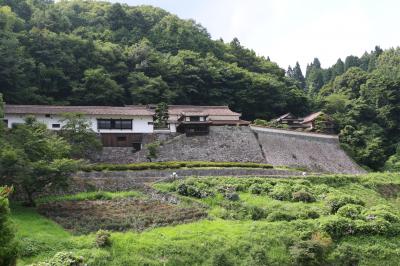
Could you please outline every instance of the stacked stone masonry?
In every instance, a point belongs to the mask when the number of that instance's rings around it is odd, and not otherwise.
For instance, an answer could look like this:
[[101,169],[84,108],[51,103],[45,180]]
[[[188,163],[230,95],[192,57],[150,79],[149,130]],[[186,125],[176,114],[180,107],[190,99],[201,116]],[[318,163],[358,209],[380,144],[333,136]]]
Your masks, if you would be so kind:
[[[203,136],[189,136],[183,135],[169,136],[153,135],[147,137],[146,143],[159,140],[161,144],[157,151],[158,157],[153,161],[195,161],[250,162],[268,163],[277,166],[286,166],[301,167],[313,171],[336,173],[356,174],[365,172],[340,148],[338,138],[334,136],[327,136],[297,132],[242,126],[225,126],[217,127],[210,127],[210,134]],[[147,153],[146,149],[133,153],[131,148],[106,147],[100,155],[96,156],[96,161],[114,163],[128,163],[148,161],[146,157]]]

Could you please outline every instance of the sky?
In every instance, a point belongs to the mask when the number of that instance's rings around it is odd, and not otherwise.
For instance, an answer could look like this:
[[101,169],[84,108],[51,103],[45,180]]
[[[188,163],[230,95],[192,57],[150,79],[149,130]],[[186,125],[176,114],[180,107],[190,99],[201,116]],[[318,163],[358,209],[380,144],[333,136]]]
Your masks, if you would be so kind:
[[184,19],[193,19],[205,27],[214,39],[222,38],[226,43],[237,37],[243,46],[254,50],[258,55],[269,57],[285,69],[298,61],[304,70],[307,64],[317,56],[323,67],[328,67],[335,63],[339,57],[344,60],[347,55],[361,56],[365,51],[372,51],[376,44],[383,48],[397,47],[400,43],[400,35],[397,30],[400,25],[400,1],[395,0],[256,0],[111,0],[111,2],[127,3],[129,5],[151,5],[160,7]]

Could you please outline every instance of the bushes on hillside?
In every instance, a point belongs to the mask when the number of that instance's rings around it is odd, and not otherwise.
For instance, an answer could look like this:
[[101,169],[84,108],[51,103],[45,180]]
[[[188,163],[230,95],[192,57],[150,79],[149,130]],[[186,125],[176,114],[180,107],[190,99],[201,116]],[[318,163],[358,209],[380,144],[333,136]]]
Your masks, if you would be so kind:
[[279,183],[271,189],[268,195],[273,198],[277,200],[287,201],[302,202],[315,202],[316,200],[315,196],[310,192],[308,186],[301,184]]
[[284,211],[280,211],[278,210],[270,213],[267,218],[268,221],[289,221],[296,220],[297,218],[297,217],[288,213]]
[[253,168],[270,169],[274,166],[267,164],[239,162],[195,162],[197,161],[189,162],[191,161],[186,162],[182,161],[183,162],[152,162],[144,163],[122,164],[97,164],[85,166],[81,169],[88,172],[93,171],[109,171],[146,170],[158,170],[169,169],[192,168],[203,168],[212,167],[231,168],[235,167],[240,168]]
[[354,204],[348,204],[343,206],[338,209],[337,214],[338,215],[342,217],[353,219],[359,219],[362,210],[362,206]]
[[297,202],[315,202],[316,200],[314,196],[309,192],[305,191],[297,191],[292,193],[292,201]]
[[292,188],[290,184],[284,183],[280,183],[274,186],[274,187],[269,194],[270,197],[277,200],[287,201],[291,200],[292,194]]
[[296,265],[305,265],[309,266],[316,265],[323,265],[325,250],[324,246],[320,242],[313,240],[307,240],[305,241],[301,241],[290,247],[290,253]]
[[337,195],[329,198],[327,203],[330,208],[331,213],[334,214],[343,206],[347,204],[353,204],[363,206],[366,204],[361,200],[354,197],[349,196],[345,195]]
[[250,193],[260,195],[258,194],[266,193],[270,192],[273,188],[273,185],[269,183],[263,183],[259,184],[254,184],[249,187],[249,191]]
[[[384,211],[380,212],[385,215],[379,216],[374,216],[364,215],[375,211],[367,211],[363,212],[363,216],[358,216],[363,219],[353,219],[341,216],[338,214],[330,217],[326,220],[321,223],[321,229],[325,231],[330,234],[334,238],[339,238],[348,235],[379,235],[394,236],[400,234],[400,228],[399,217],[392,213]],[[342,209],[345,210],[352,209],[354,212],[354,207],[352,207]]]
[[178,194],[183,195],[181,196],[186,196],[198,198],[204,198],[209,196],[214,195],[212,191],[201,189],[193,185],[188,185],[184,183],[178,185],[177,190]]

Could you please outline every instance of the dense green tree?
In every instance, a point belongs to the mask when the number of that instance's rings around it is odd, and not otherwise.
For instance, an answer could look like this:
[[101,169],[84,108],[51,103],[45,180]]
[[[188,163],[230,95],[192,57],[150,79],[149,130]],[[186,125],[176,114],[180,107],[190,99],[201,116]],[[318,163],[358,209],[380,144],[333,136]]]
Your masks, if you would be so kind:
[[163,102],[158,104],[155,110],[154,121],[154,127],[157,128],[166,128],[168,124],[168,120],[169,116],[168,111],[168,105],[165,103]]
[[0,187],[0,265],[5,266],[11,266],[16,265],[17,251],[17,244],[15,240],[15,230],[11,221],[10,216],[10,212],[8,198],[9,194],[12,192],[12,188],[8,187]]
[[68,158],[71,148],[66,141],[54,133],[47,130],[46,125],[39,123],[32,117],[27,117],[25,124],[19,125],[13,129],[8,135],[8,144],[4,145],[0,151],[0,184],[13,185],[16,189],[20,189],[25,193],[28,205],[35,205],[35,196],[46,188],[48,188],[66,185],[70,174],[78,169],[80,162]]
[[346,57],[344,65],[344,69],[346,72],[349,68],[354,67],[360,67],[361,63],[359,58],[356,56],[351,56],[353,55]]
[[73,101],[79,104],[90,105],[123,105],[123,90],[111,77],[103,68],[97,68],[95,69],[89,69],[84,72],[83,84],[80,86],[74,89]]
[[306,84],[305,79],[302,72],[300,65],[297,61],[296,64],[292,69],[289,65],[289,68],[287,72],[287,76],[293,79],[297,82],[298,82],[300,88],[304,89],[306,88]]
[[63,125],[60,131],[60,136],[65,140],[71,145],[71,150],[70,155],[74,158],[90,158],[91,155],[101,150],[102,146],[101,142],[98,135],[92,130],[91,122],[87,119],[81,114],[77,113],[65,113],[64,116]]
[[356,67],[351,67],[343,74],[337,77],[322,88],[318,96],[321,108],[335,119],[341,131],[341,141],[357,161],[376,170],[381,169],[385,164],[385,168],[396,164],[396,148],[400,140],[398,133],[400,126],[400,119],[398,115],[400,112],[400,70],[398,62],[400,62],[400,54],[398,49],[391,49],[381,53],[378,48],[369,54],[369,60],[374,60],[374,67],[372,72],[368,72]]
[[339,58],[335,64],[331,67],[332,71],[332,78],[337,77],[335,76],[342,75],[344,72],[344,62]]

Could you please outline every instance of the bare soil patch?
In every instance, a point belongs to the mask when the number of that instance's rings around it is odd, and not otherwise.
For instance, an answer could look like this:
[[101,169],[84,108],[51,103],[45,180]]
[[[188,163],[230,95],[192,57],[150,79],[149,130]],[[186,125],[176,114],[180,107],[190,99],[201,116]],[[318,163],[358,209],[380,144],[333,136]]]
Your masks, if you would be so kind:
[[207,213],[203,209],[195,207],[181,207],[178,205],[169,204],[154,200],[146,200],[131,198],[122,198],[124,199],[106,200],[70,201],[53,202],[41,205],[38,208],[39,213],[53,220],[61,225],[66,229],[76,233],[87,233],[103,229],[117,231],[135,230],[140,231],[150,228],[193,221],[206,217]]

